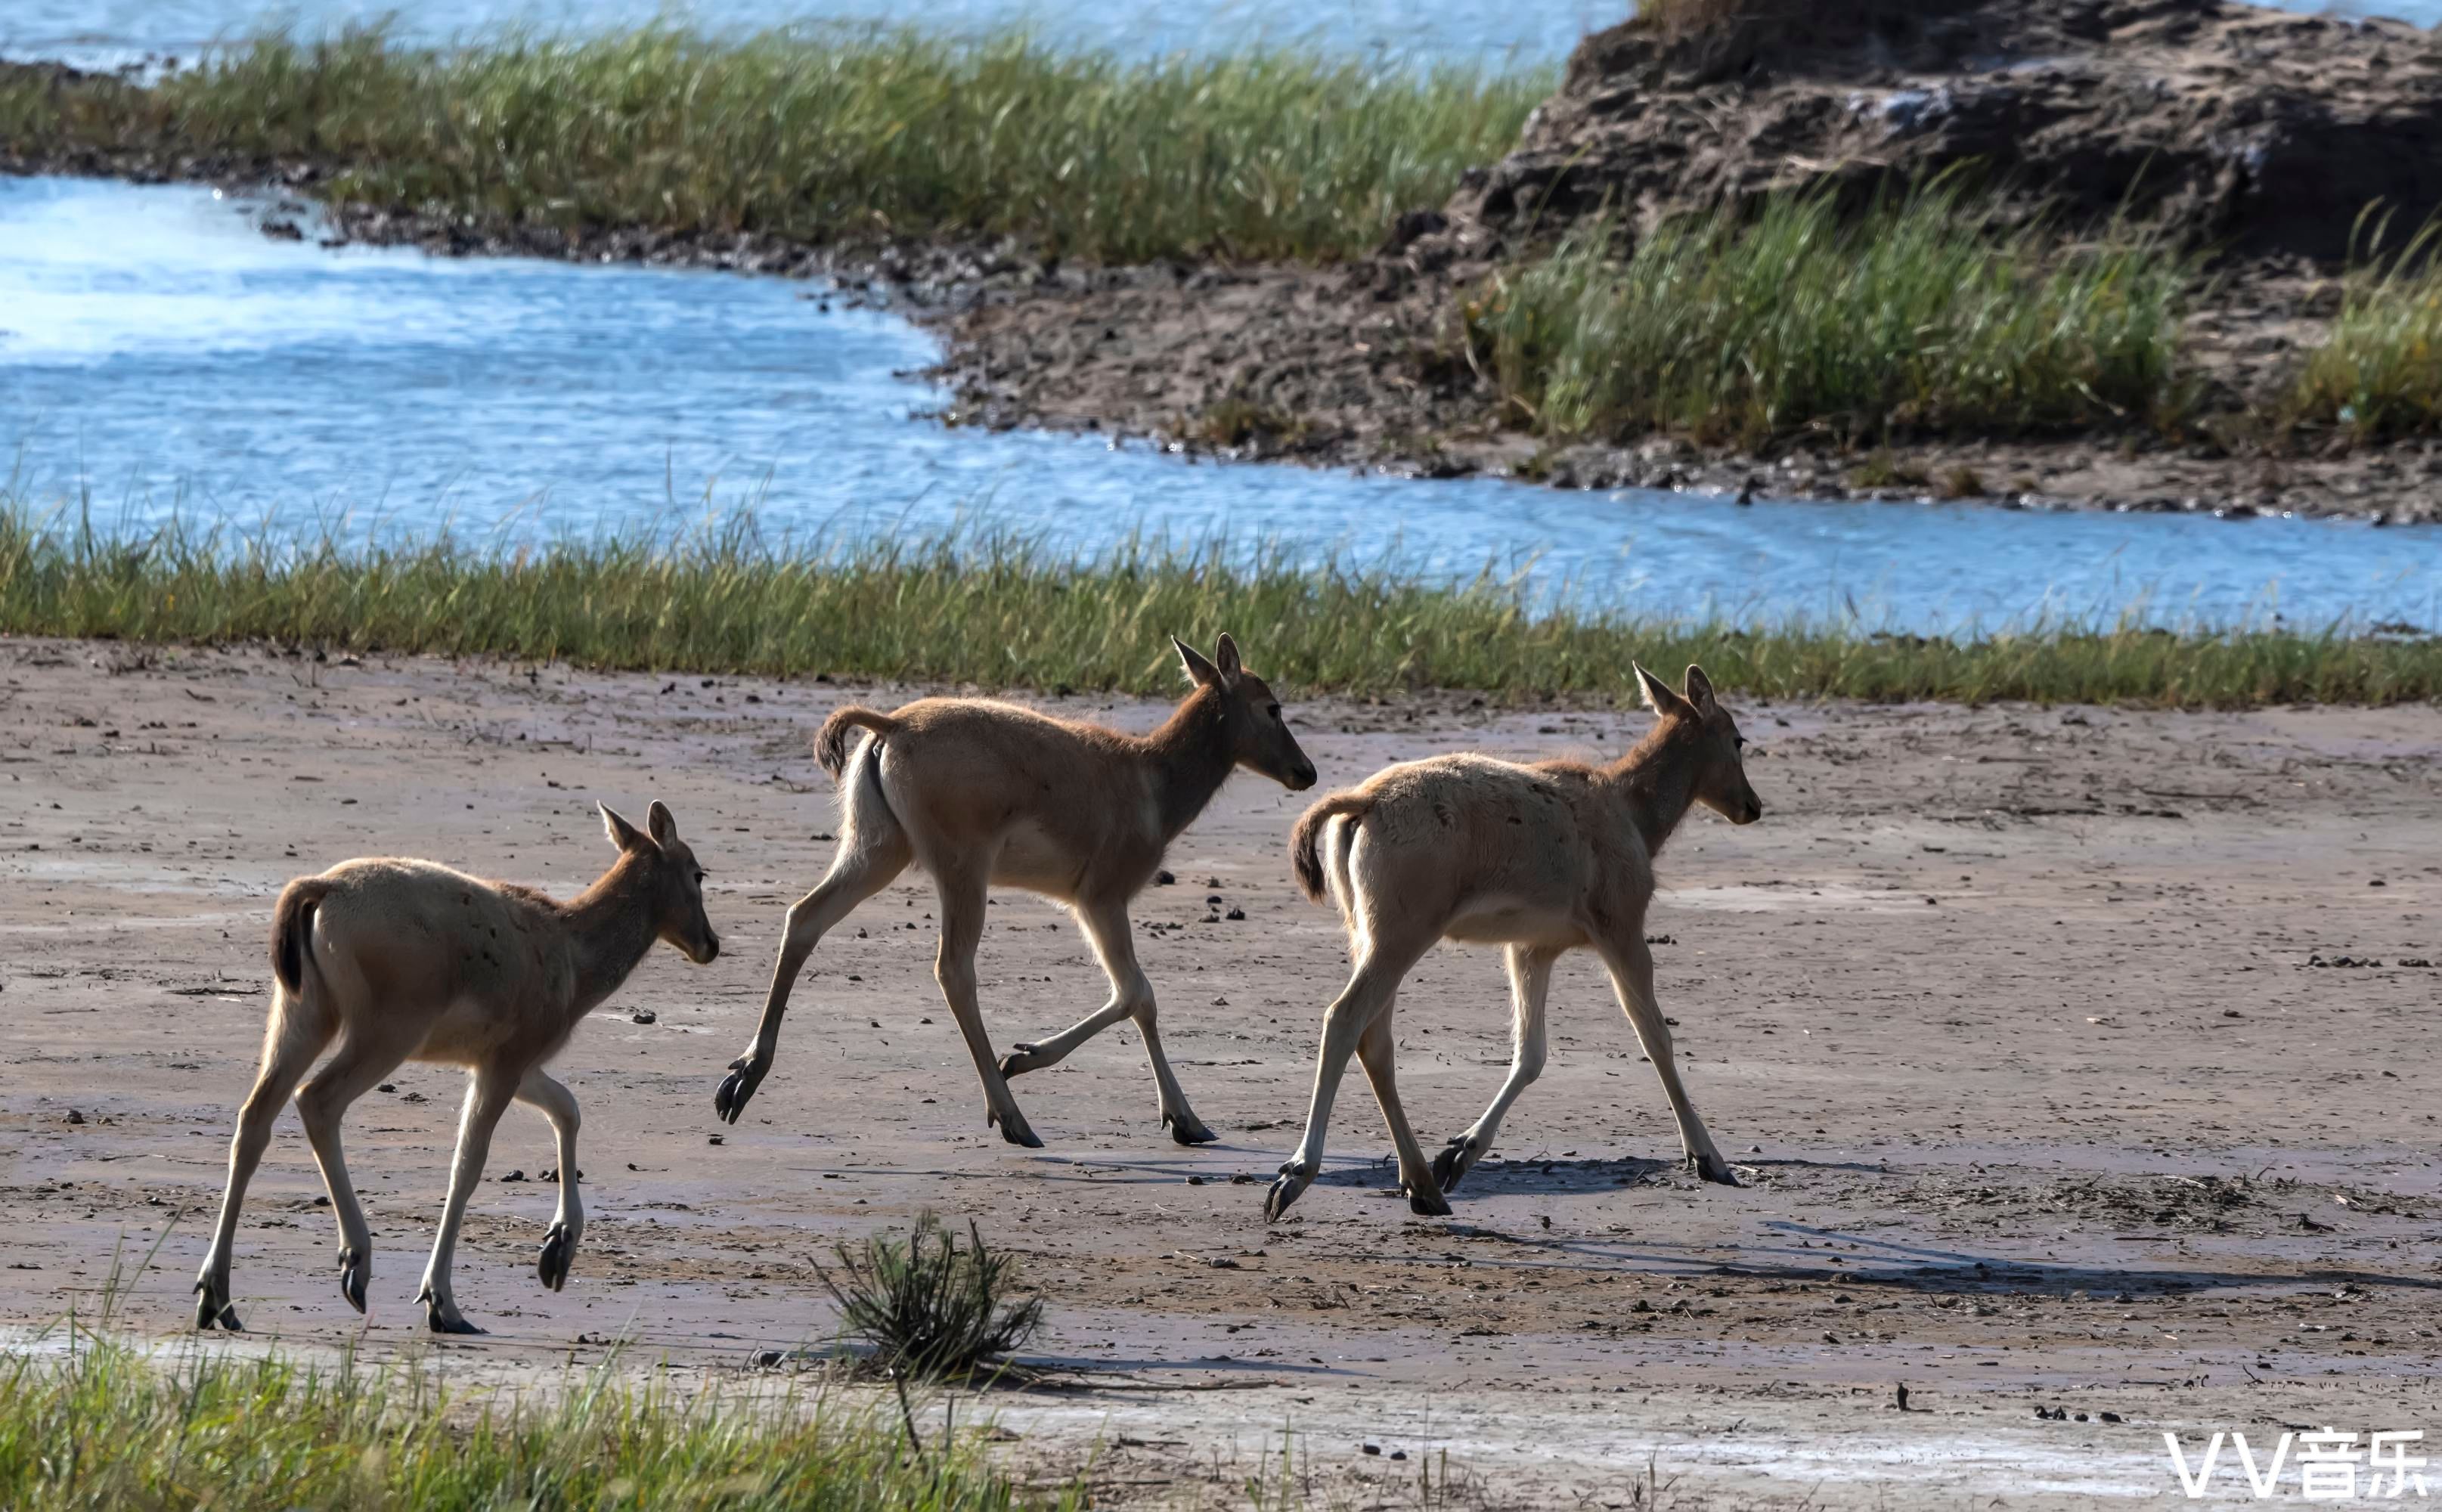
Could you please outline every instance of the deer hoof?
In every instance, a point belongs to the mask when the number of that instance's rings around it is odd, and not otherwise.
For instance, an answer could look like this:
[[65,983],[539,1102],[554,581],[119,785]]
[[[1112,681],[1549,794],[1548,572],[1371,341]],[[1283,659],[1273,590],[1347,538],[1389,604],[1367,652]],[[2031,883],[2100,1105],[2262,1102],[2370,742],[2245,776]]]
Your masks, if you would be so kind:
[[736,1123],[768,1070],[769,1062],[748,1055],[731,1063],[730,1073],[721,1083],[716,1093],[716,1117],[731,1125]]
[[1298,1169],[1293,1162],[1284,1166],[1267,1193],[1266,1206],[1266,1222],[1278,1222],[1289,1207],[1310,1183],[1311,1177]]
[[562,1290],[568,1276],[574,1247],[566,1226],[555,1223],[548,1231],[539,1254],[538,1266],[538,1279],[545,1287],[556,1292]]
[[1218,1139],[1219,1136],[1191,1113],[1164,1118],[1175,1143],[1185,1146],[1193,1146],[1212,1142]]
[[360,1257],[354,1248],[342,1248],[339,1256],[340,1272],[339,1286],[342,1297],[361,1315],[367,1311],[367,1286],[369,1276],[369,1257]]
[[1450,1205],[1438,1190],[1409,1187],[1405,1189],[1411,1212],[1422,1216],[1449,1216],[1452,1211]]
[[1003,1138],[1007,1142],[1028,1148],[1043,1148],[1043,1140],[1035,1135],[1022,1116],[1013,1113],[1004,1120],[997,1115],[988,1115],[988,1122],[998,1124]]
[[207,1279],[198,1281],[194,1288],[197,1295],[195,1325],[199,1331],[210,1331],[216,1325],[231,1333],[242,1332],[243,1328],[227,1295]]
[[1465,1136],[1450,1140],[1432,1161],[1431,1168],[1436,1185],[1445,1194],[1453,1190],[1472,1165],[1471,1141]]
[[447,1302],[428,1285],[421,1290],[417,1300],[426,1306],[428,1330],[433,1334],[468,1336],[481,1335],[485,1332],[458,1314],[453,1303]]
[[1689,1163],[1703,1181],[1738,1188],[1742,1184],[1725,1161],[1716,1153],[1709,1152],[1701,1157],[1692,1158]]

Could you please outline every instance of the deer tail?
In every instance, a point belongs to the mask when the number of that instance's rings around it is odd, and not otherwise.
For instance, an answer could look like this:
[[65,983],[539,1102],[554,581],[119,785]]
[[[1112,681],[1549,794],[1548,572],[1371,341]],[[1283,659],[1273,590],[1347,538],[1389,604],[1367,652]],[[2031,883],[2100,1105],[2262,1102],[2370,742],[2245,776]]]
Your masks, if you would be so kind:
[[1290,841],[1290,854],[1294,874],[1303,893],[1313,902],[1326,902],[1329,891],[1323,865],[1319,853],[1320,843],[1332,818],[1346,815],[1353,823],[1359,822],[1374,806],[1374,797],[1361,792],[1350,791],[1329,795],[1307,810],[1294,827]]
[[293,997],[302,993],[304,973],[311,959],[309,938],[314,913],[334,885],[324,878],[311,877],[293,880],[282,891],[276,905],[270,942],[271,966],[279,982]]
[[837,778],[845,770],[850,730],[860,727],[871,731],[879,737],[886,737],[901,728],[898,721],[889,716],[869,708],[852,705],[839,709],[829,716],[815,737],[814,751],[818,763],[824,771]]

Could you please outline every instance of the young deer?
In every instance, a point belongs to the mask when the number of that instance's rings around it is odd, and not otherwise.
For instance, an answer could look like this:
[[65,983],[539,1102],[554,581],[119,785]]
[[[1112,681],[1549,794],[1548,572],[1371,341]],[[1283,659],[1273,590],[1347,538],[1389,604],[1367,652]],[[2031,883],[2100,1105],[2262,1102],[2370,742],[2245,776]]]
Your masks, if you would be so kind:
[[[1336,901],[1349,930],[1354,973],[1326,1013],[1305,1135],[1267,1193],[1267,1217],[1277,1220],[1319,1173],[1331,1104],[1353,1050],[1363,1065],[1396,1147],[1399,1175],[1412,1211],[1435,1216],[1450,1211],[1444,1196],[1490,1148],[1503,1116],[1545,1063],[1544,1003],[1552,965],[1562,952],[1586,945],[1598,952],[1676,1118],[1686,1157],[1705,1180],[1736,1185],[1680,1083],[1642,929],[1654,887],[1653,858],[1693,803],[1743,826],[1763,813],[1741,768],[1742,738],[1700,667],[1689,666],[1680,694],[1639,666],[1634,671],[1658,721],[1634,748],[1607,768],[1556,760],[1525,765],[1460,754],[1386,768],[1358,789],[1325,797],[1301,818],[1290,840],[1294,872],[1309,899]],[[1443,938],[1505,946],[1515,1015],[1513,1063],[1508,1078],[1481,1119],[1428,1166],[1395,1093],[1392,1019],[1398,984],[1427,950]]]
[[[791,908],[765,1007],[753,1041],[717,1090],[716,1114],[734,1124],[771,1068],[793,984],[821,938],[913,863],[932,875],[942,917],[935,976],[964,1037],[984,1089],[988,1119],[1011,1144],[1039,1146],[1005,1079],[1057,1064],[1089,1038],[1124,1018],[1138,1026],[1157,1082],[1160,1118],[1182,1145],[1216,1138],[1193,1112],[1160,1047],[1153,989],[1137,963],[1127,906],[1157,873],[1167,846],[1198,816],[1234,769],[1243,765],[1301,792],[1317,779],[1265,681],[1241,666],[1235,642],[1222,634],[1212,661],[1173,638],[1193,689],[1161,728],[1142,738],[985,700],[925,699],[886,714],[852,705],[832,714],[815,738],[817,761],[837,779],[840,843],[826,879]],[[1018,1045],[996,1065],[977,1004],[975,956],[991,884],[1029,890],[1068,903],[1112,985],[1105,1006],[1048,1040]]]
[[[479,880],[426,861],[359,858],[289,884],[278,901],[270,947],[276,983],[258,1077],[239,1114],[218,1226],[196,1284],[198,1328],[241,1328],[228,1295],[232,1244],[242,1201],[268,1140],[275,1116],[293,1091],[338,1222],[341,1295],[363,1313],[371,1269],[372,1242],[341,1154],[340,1120],[349,1106],[406,1059],[462,1066],[471,1072],[446,1206],[419,1296],[434,1333],[478,1333],[456,1306],[450,1283],[454,1244],[497,1121],[512,1099],[538,1107],[555,1127],[559,1188],[557,1209],[537,1265],[543,1285],[561,1289],[583,1228],[575,1142],[580,1115],[573,1093],[542,1070],[585,1015],[617,990],[659,938],[701,964],[714,960],[720,945],[702,907],[702,871],[665,806],[652,803],[647,835],[604,806],[601,813],[620,859],[576,900],[564,905],[531,888]],[[299,1080],[336,1036],[339,1048],[300,1090]]]

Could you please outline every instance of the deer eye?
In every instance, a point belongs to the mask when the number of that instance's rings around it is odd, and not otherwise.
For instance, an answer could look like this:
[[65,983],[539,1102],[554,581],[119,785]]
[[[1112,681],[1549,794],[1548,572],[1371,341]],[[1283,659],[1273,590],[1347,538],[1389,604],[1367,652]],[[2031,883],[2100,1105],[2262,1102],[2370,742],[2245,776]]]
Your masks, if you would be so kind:
[[694,875],[695,882],[699,886],[704,882],[706,874],[703,870],[697,870]]
[[1744,749],[1748,743],[1742,736],[1734,737],[1735,747],[1739,749]]
[[1265,712],[1271,719],[1277,722],[1281,720],[1282,712],[1281,705],[1275,702],[1267,705]]

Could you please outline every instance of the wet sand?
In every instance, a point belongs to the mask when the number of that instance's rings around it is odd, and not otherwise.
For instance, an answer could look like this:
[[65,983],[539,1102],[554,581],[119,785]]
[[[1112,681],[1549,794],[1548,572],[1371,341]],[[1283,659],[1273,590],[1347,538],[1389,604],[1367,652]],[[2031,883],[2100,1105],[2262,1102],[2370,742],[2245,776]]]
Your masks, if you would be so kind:
[[[833,1333],[812,1266],[831,1244],[936,1210],[1016,1250],[1052,1305],[1035,1357],[1089,1371],[1092,1388],[995,1396],[1014,1453],[1055,1466],[1093,1448],[1115,1499],[1230,1496],[1282,1441],[1321,1496],[1400,1503],[1445,1452],[1472,1502],[1630,1505],[1652,1475],[1686,1503],[2019,1504],[2177,1492],[2160,1432],[2442,1427],[2442,1098],[2436,1098],[2436,933],[2442,713],[2429,708],[2203,714],[1740,703],[1768,818],[1741,830],[1698,813],[1666,853],[1650,932],[1691,1094],[1746,1186],[1703,1187],[1682,1173],[1664,1100],[1592,960],[1565,960],[1552,987],[1552,1062],[1441,1221],[1408,1214],[1362,1078],[1342,1089],[1326,1173],[1279,1227],[1262,1222],[1263,1185],[1300,1133],[1320,1013],[1345,972],[1336,920],[1294,894],[1282,845],[1302,798],[1243,774],[1181,842],[1136,918],[1174,1064],[1219,1144],[1171,1145],[1134,1034],[1121,1029],[1013,1086],[1047,1148],[1000,1142],[932,975],[931,896],[906,876],[825,942],[799,989],[775,1069],[738,1128],[714,1122],[712,1090],[752,1030],[783,909],[828,864],[831,802],[806,741],[829,708],[912,690],[405,661],[346,665],[270,653],[0,641],[0,1324],[37,1325],[95,1303],[117,1248],[160,1250],[119,1305],[126,1326],[179,1338],[268,996],[263,940],[279,884],[351,855],[404,850],[571,894],[610,859],[592,804],[668,801],[713,876],[706,901],[728,948],[705,970],[658,951],[558,1063],[583,1103],[588,1234],[564,1294],[542,1292],[531,1266],[552,1206],[548,1128],[524,1109],[505,1119],[459,1251],[458,1298],[489,1338],[428,1344],[411,1298],[442,1195],[460,1076],[410,1065],[351,1115],[348,1152],[377,1238],[369,1321],[336,1296],[333,1227],[293,1112],[283,1115],[241,1230],[234,1287],[252,1339],[430,1357],[452,1373],[545,1379],[626,1338],[630,1358],[719,1376]],[[1644,726],[1636,710],[1493,711],[1456,696],[1293,709],[1328,790],[1394,759],[1468,746],[1510,755],[1613,755]],[[1402,1092],[1429,1147],[1470,1123],[1503,1080],[1509,1025],[1497,955],[1447,949],[1417,969],[1398,1005]],[[1066,1026],[1105,989],[1076,930],[1041,900],[998,893],[980,964],[996,1045]],[[1056,706],[1146,729],[1157,704],[1068,699]]]

